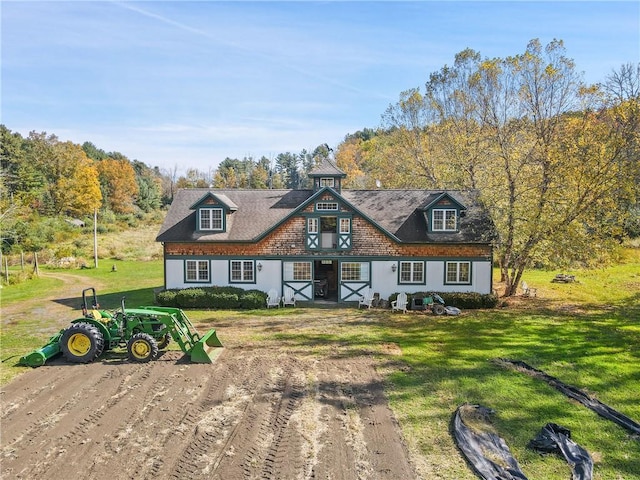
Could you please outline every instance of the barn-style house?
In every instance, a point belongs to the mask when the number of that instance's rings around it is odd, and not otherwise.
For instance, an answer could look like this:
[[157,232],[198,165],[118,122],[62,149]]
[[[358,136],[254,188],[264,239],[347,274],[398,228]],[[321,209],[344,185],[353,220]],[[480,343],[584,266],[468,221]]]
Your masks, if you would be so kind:
[[327,159],[310,173],[314,188],[294,190],[184,189],[177,192],[156,240],[163,244],[166,289],[211,286],[238,286],[246,289],[277,290],[280,294],[289,286],[298,301],[314,301],[320,299],[341,302],[357,301],[369,289],[384,298],[396,292],[475,292],[484,294],[492,292],[492,223],[472,192],[431,190],[342,190],[341,185],[346,175]]

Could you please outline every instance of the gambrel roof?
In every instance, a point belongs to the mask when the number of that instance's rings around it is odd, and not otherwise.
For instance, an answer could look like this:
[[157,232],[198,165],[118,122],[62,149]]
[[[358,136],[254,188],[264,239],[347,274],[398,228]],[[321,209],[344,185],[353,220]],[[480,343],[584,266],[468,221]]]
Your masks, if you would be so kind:
[[[413,243],[487,243],[491,241],[493,228],[485,210],[480,207],[474,192],[414,190],[345,190],[340,194],[331,189],[326,188],[315,193],[311,190],[184,189],[177,192],[156,240],[162,242],[191,242],[195,241],[230,242],[247,242],[256,241],[299,212],[316,198],[328,192],[389,236],[400,242]],[[196,207],[208,196],[218,200],[225,206],[230,207],[225,232],[196,232]],[[454,232],[430,232],[428,227],[429,217],[426,213],[442,199],[459,210],[458,230]]]

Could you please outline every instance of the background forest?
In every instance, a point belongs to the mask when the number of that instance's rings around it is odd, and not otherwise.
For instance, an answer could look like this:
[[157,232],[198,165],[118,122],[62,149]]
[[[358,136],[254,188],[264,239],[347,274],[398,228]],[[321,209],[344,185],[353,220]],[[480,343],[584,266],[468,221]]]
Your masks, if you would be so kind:
[[204,172],[191,167],[179,177],[177,164],[169,172],[131,159],[118,152],[106,152],[88,141],[81,145],[61,141],[53,134],[31,132],[26,138],[1,125],[0,225],[3,254],[51,249],[63,231],[73,230],[70,219],[79,219],[90,229],[97,209],[100,229],[134,226],[143,219],[160,218],[177,188],[308,188],[308,173],[322,158],[330,158],[348,174],[343,188],[360,189],[384,188],[473,189],[488,209],[496,227],[495,258],[505,282],[507,295],[513,294],[525,268],[575,265],[592,266],[613,261],[624,239],[640,237],[640,64],[624,64],[597,85],[586,85],[560,40],[544,46],[532,39],[524,53],[505,58],[485,58],[469,48],[457,54],[453,64],[431,74],[424,87],[407,90],[383,113],[380,127],[349,134],[333,150],[326,144],[298,153],[283,152],[272,158],[227,158],[214,169]]

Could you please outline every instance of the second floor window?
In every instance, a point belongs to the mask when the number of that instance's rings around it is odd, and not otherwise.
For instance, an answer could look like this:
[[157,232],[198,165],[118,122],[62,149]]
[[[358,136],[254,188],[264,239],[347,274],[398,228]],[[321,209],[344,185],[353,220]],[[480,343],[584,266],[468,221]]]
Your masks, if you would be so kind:
[[201,208],[199,211],[199,230],[204,230],[221,231],[223,228],[223,224],[222,220],[223,210],[220,208]]
[[321,211],[337,211],[338,209],[338,203],[334,202],[318,202],[316,205],[316,210]]
[[432,231],[455,231],[457,228],[457,211],[454,209],[434,209],[432,212]]

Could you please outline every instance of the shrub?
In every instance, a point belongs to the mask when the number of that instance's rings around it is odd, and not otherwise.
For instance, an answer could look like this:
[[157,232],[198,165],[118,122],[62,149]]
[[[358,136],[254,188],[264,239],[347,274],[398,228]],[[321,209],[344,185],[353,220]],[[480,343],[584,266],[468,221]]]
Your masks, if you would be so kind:
[[204,307],[203,302],[204,304],[205,293],[204,289],[200,288],[190,288],[186,289],[178,290],[176,297],[176,302],[178,307],[185,308],[200,308]]
[[266,293],[256,290],[252,290],[246,291],[238,287],[215,287],[176,289],[164,290],[156,294],[156,302],[162,306],[185,308],[230,309],[253,309],[265,307],[266,299]]
[[492,308],[496,307],[498,303],[498,299],[497,295],[491,294],[483,294],[466,292],[462,293],[449,292],[447,293],[440,293],[440,295],[444,300],[446,305],[454,306],[463,309],[471,309]]
[[178,307],[176,298],[177,296],[178,290],[173,289],[171,290],[165,290],[161,291],[156,294],[156,301],[160,306],[173,307]]
[[267,294],[263,292],[256,290],[251,290],[246,292],[240,296],[240,308],[245,309],[255,309],[264,308],[266,302]]
[[238,295],[234,293],[221,292],[217,292],[210,295],[211,302],[208,308],[225,309],[235,309],[240,307],[240,304]]

